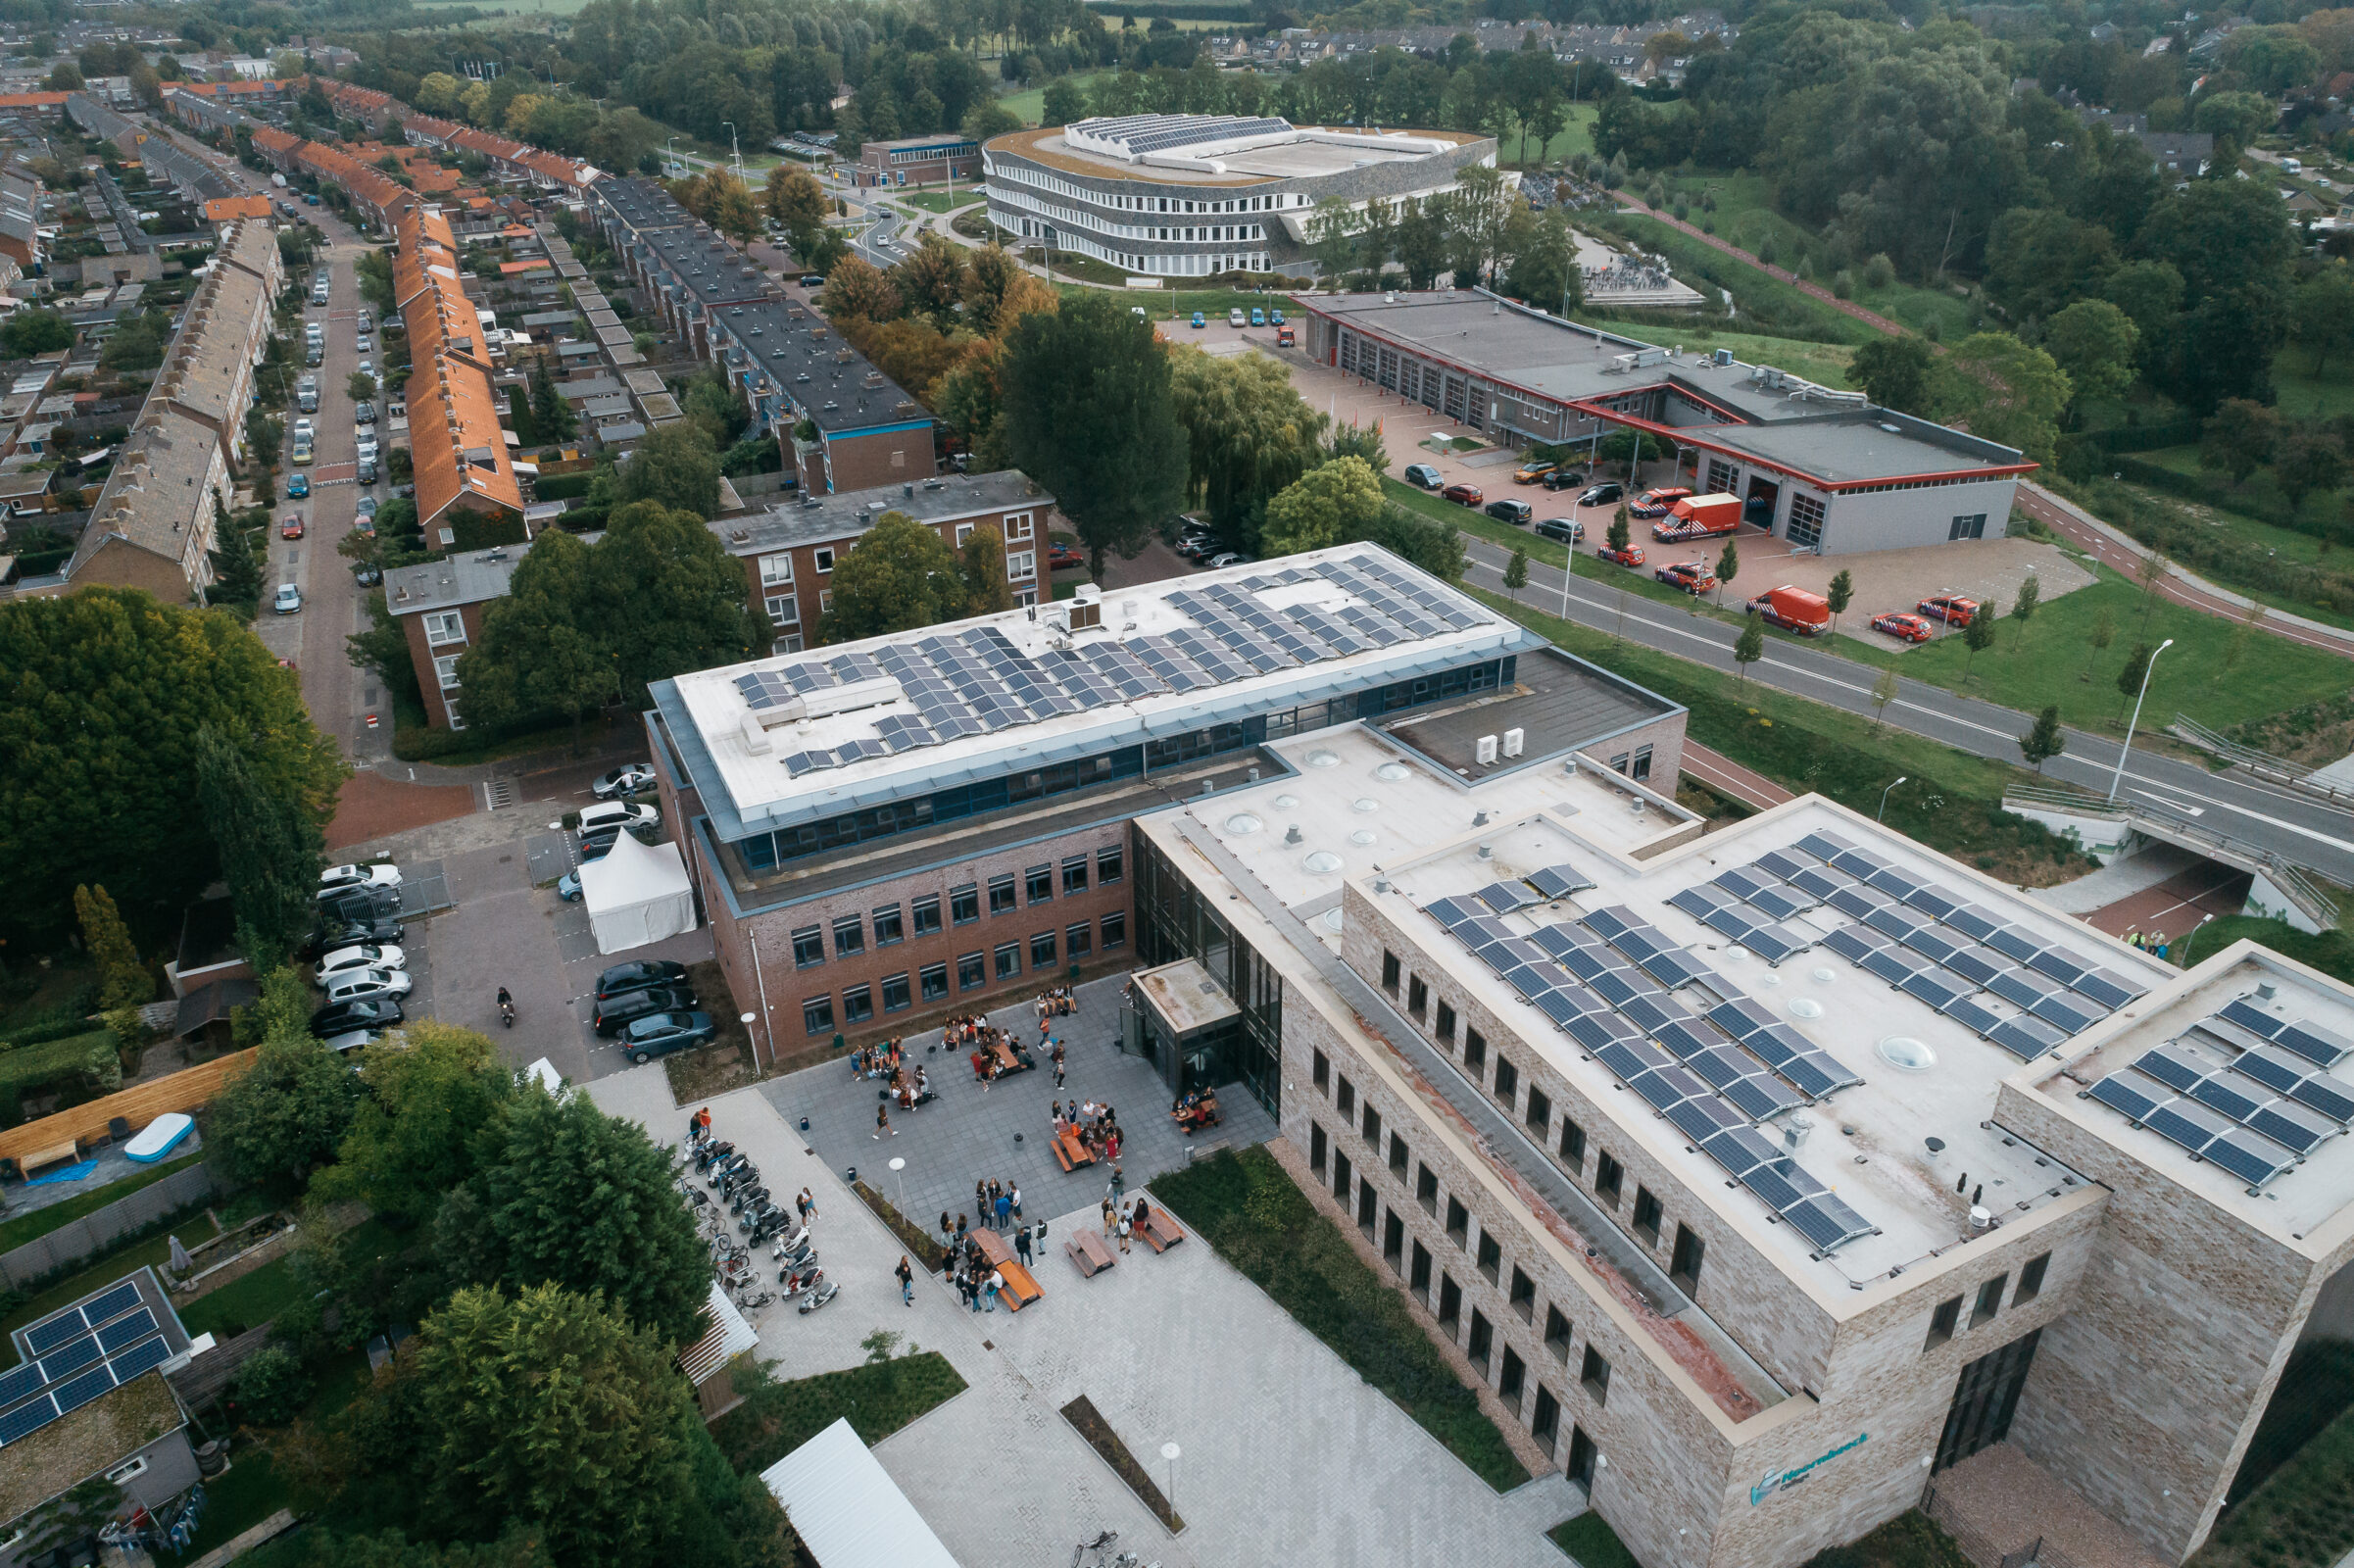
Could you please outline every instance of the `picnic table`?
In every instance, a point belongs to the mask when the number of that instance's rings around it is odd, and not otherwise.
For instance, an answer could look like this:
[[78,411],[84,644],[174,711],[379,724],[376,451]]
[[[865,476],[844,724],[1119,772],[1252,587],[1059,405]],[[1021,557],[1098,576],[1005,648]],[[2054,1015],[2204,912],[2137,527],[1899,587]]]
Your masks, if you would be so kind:
[[1090,1229],[1080,1228],[1072,1239],[1065,1242],[1065,1250],[1084,1277],[1092,1277],[1097,1273],[1114,1266],[1116,1259],[1101,1235]]
[[1148,1205],[1144,1224],[1134,1230],[1157,1254],[1186,1240],[1186,1234],[1165,1207]]
[[1003,1235],[991,1229],[983,1228],[972,1233],[982,1257],[1002,1277],[1001,1295],[1010,1309],[1016,1311],[1041,1298],[1043,1294],[1034,1277]]
[[1067,1130],[1053,1143],[1057,1161],[1066,1172],[1094,1163],[1094,1157],[1076,1129]]
[[989,1048],[988,1054],[996,1063],[1001,1074],[1025,1070],[1035,1063],[1022,1060],[1008,1042],[999,1041]]

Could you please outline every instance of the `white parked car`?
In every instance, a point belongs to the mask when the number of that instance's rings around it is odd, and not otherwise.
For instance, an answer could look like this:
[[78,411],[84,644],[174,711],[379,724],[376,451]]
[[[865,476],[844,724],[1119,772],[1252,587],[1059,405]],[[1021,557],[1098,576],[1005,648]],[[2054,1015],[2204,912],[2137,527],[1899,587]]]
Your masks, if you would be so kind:
[[324,984],[325,1005],[331,1006],[362,1000],[396,999],[407,996],[412,988],[412,979],[405,971],[376,968],[346,971]]
[[1228,324],[1232,327],[1240,328],[1248,325],[1246,314],[1241,308],[1234,308],[1229,312]]
[[319,883],[321,889],[338,889],[350,887],[399,888],[402,884],[402,874],[396,865],[385,863],[349,863],[328,868],[320,874]]
[[366,968],[405,969],[405,951],[397,946],[362,944],[339,949],[323,956],[317,966],[316,979],[322,986],[329,984],[336,976]]
[[283,614],[299,612],[303,603],[301,592],[297,586],[286,582],[278,587],[272,605],[273,612]]
[[596,804],[582,809],[579,815],[579,831],[585,835],[618,827],[652,827],[660,821],[660,811],[653,806],[613,801]]

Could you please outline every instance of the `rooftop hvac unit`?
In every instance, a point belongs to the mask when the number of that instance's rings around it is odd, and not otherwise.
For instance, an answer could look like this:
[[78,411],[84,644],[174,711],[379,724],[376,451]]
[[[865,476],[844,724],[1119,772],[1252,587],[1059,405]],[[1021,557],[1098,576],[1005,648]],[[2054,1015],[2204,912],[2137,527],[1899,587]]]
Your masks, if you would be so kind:
[[1712,358],[1712,363],[1719,367],[1731,367],[1734,362],[1734,355],[1732,350],[1728,348],[1717,348]]
[[1475,753],[1477,762],[1483,765],[1492,765],[1496,761],[1498,754],[1498,741],[1496,735],[1491,734],[1479,738],[1476,744]]
[[1506,758],[1517,758],[1523,754],[1525,741],[1524,728],[1514,727],[1506,730],[1502,737],[1502,755]]

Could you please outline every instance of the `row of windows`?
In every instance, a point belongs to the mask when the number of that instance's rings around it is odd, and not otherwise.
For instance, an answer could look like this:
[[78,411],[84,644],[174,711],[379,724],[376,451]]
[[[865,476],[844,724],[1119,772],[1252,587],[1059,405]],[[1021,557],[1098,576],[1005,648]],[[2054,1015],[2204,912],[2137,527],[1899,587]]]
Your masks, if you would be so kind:
[[[1557,1163],[1573,1178],[1583,1182],[1587,1133],[1566,1113],[1556,1123],[1549,1096],[1532,1080],[1522,1096],[1520,1068],[1500,1048],[1492,1054],[1482,1033],[1460,1018],[1452,1003],[1434,999],[1423,977],[1404,973],[1399,956],[1385,950],[1382,960],[1382,987],[1395,1000],[1403,981],[1405,1010],[1416,1024],[1428,1027],[1435,1042],[1451,1055],[1458,1054],[1465,1076],[1491,1096],[1507,1113],[1517,1114],[1537,1145],[1551,1148]],[[1674,1283],[1690,1297],[1696,1294],[1706,1246],[1698,1233],[1679,1221],[1674,1228],[1669,1272]],[[1650,1190],[1639,1184],[1628,1219],[1631,1233],[1655,1251],[1665,1236],[1664,1204]],[[1625,1200],[1625,1167],[1614,1155],[1597,1148],[1591,1189],[1597,1201],[1615,1213]],[[1351,1093],[1343,1079],[1343,1101]]]
[[[1111,954],[1126,945],[1125,912],[1115,912],[1102,917],[1098,942],[1098,923],[1083,921],[1035,933],[1026,940],[1005,941],[990,952],[976,951],[958,956],[954,963],[956,991],[967,994],[1022,975],[1025,947],[1030,972],[1044,973],[1062,961],[1078,962],[1100,950]],[[843,1025],[860,1025],[877,1017],[877,993],[882,1015],[907,1010],[919,1000],[929,1005],[949,999],[951,964],[943,961],[887,977],[876,984],[860,983],[843,989],[838,1000],[831,992],[803,999],[805,1033],[816,1037],[836,1030],[838,1016]]]
[[1083,227],[1058,226],[1044,220],[1025,217],[1008,219],[992,216],[999,226],[1034,239],[1052,233],[1054,245],[1062,250],[1084,254],[1140,274],[1158,275],[1210,275],[1231,270],[1266,271],[1269,262],[1265,253],[1210,253],[1171,256],[1131,253],[1106,246],[1090,237]]
[[1108,220],[1094,211],[1041,201],[1018,192],[995,192],[997,204],[1014,211],[1030,213],[1062,228],[1099,236],[1171,242],[1224,242],[1266,239],[1265,225],[1258,223],[1235,223],[1181,225],[1128,223]]
[[[1480,1306],[1465,1311],[1464,1284],[1437,1264],[1431,1248],[1408,1232],[1406,1219],[1395,1203],[1385,1205],[1378,1188],[1319,1122],[1310,1121],[1310,1169],[1327,1181],[1346,1210],[1352,1202],[1357,1226],[1470,1359],[1508,1406],[1528,1419],[1531,1432],[1548,1453],[1556,1452],[1561,1400],[1541,1383],[1531,1379],[1525,1359],[1509,1345],[1497,1355],[1494,1322]],[[1482,1227],[1475,1247],[1470,1241],[1471,1220],[1461,1201],[1449,1196],[1447,1200],[1446,1235],[1493,1288],[1505,1292],[1504,1307],[1534,1328],[1539,1304],[1535,1280],[1516,1262],[1506,1276],[1499,1241]],[[1402,1138],[1391,1131],[1384,1152],[1380,1115],[1368,1102],[1356,1129],[1373,1152],[1365,1169],[1383,1160],[1402,1190],[1410,1165],[1415,1171],[1415,1201],[1436,1217],[1440,1199],[1439,1177],[1427,1163],[1414,1163]],[[1595,1408],[1606,1406],[1611,1373],[1610,1361],[1589,1340],[1575,1361],[1577,1385]],[[1543,1347],[1565,1371],[1573,1364],[1574,1326],[1557,1301],[1544,1305]],[[1347,1078],[1340,1078],[1338,1107],[1346,1117],[1354,1093]],[[1329,1063],[1319,1052],[1313,1060],[1320,1088],[1329,1076]]]
[[952,144],[944,144],[893,151],[888,154],[888,161],[895,164],[945,160],[953,158],[969,158],[979,151],[977,143],[965,141]]
[[1268,211],[1311,206],[1311,198],[1304,192],[1287,192],[1215,201],[1111,192],[1074,182],[1029,165],[1006,162],[991,157],[985,170],[990,183],[1006,182],[1023,184],[1101,204],[1115,210],[1164,213],[1198,212],[1202,213]]
[[[895,946],[910,936],[921,938],[939,934],[943,928],[944,895],[934,894],[914,898],[908,907],[911,920],[904,920],[900,902],[874,907],[870,916],[852,913],[832,920],[833,956],[845,959],[866,952],[870,919],[874,948]],[[1058,881],[1063,897],[1079,895],[1089,890],[1091,857],[1082,854],[1030,867],[1018,878],[1011,872],[991,877],[987,887],[988,912],[994,916],[1012,912],[1018,907],[1017,889],[1031,906],[1053,901]],[[792,931],[795,967],[807,969],[826,962],[826,927],[811,924]],[[957,926],[981,919],[982,888],[975,882],[951,889],[945,896],[947,918]],[[1094,852],[1094,874],[1099,887],[1119,884],[1123,875],[1123,850],[1117,846]]]
[[[1968,1328],[1974,1330],[1993,1320],[2003,1307],[2003,1297],[2011,1279],[2007,1271],[1981,1283],[1972,1299]],[[1923,1353],[1949,1343],[1960,1330],[1960,1316],[1965,1297],[1958,1295],[1940,1303],[1933,1312]],[[2021,1269],[2016,1290],[2011,1294],[2010,1304],[2014,1309],[2038,1298],[2048,1269],[2051,1254],[2047,1251],[2033,1258]]]

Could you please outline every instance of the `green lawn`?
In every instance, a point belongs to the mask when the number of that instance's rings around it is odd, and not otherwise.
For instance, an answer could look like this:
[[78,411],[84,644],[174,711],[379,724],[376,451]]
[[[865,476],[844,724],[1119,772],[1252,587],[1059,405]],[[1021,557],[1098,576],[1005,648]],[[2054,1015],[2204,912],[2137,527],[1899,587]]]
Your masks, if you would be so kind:
[[1579,153],[1593,154],[1592,130],[1597,112],[1592,104],[1580,104],[1570,109],[1566,125],[1543,145],[1541,156],[1532,140],[1530,156],[1524,163],[1522,156],[1522,140],[1516,135],[1506,138],[1499,148],[1499,157],[1508,159],[1514,166],[1550,168],[1565,165],[1570,158]]
[[2319,1339],[2306,1342],[2293,1350],[2231,1485],[2228,1502],[2237,1503],[2354,1403],[2354,1342],[2341,1339]]
[[213,1222],[200,1212],[172,1231],[161,1234],[105,1254],[88,1266],[46,1287],[0,1317],[0,1338],[31,1323],[47,1313],[144,1266],[161,1265],[169,1256],[169,1237],[175,1235],[190,1248],[219,1234]]
[[2343,356],[2316,375],[2310,353],[2292,345],[2279,353],[2273,367],[2273,378],[2278,397],[2278,407],[2281,415],[2299,418],[2324,417],[2354,412],[2354,358]]
[[895,192],[891,199],[905,205],[918,207],[935,214],[944,213],[986,201],[986,191],[969,187],[960,187],[956,193],[953,203],[947,191]]
[[2330,1568],[2354,1545],[2354,1410],[2348,1410],[2325,1428],[2254,1491],[2221,1517],[2210,1540],[2190,1561],[2194,1568]]
[[1590,1510],[1562,1523],[1546,1534],[1548,1538],[1583,1568],[1643,1568],[1601,1516]]
[[1974,1564],[1950,1536],[1916,1508],[1899,1515],[1850,1544],[1829,1548],[1810,1561],[1806,1568],[1974,1568]]
[[78,1195],[71,1199],[0,1223],[0,1252],[8,1251],[137,1191],[203,1158],[201,1152],[138,1170],[112,1183]]
[[863,1442],[872,1446],[964,1390],[965,1382],[938,1351],[904,1354],[884,1364],[866,1364],[779,1384],[762,1371],[739,1371],[736,1386],[746,1397],[711,1426],[713,1438],[739,1474],[758,1474],[845,1415]]
[[[2323,526],[2343,514],[2343,491],[2318,492],[2308,496],[2294,513],[2289,511],[2286,498],[2279,491],[2272,466],[2258,467],[2244,482],[2234,483],[2223,471],[2200,466],[2198,446],[2184,445],[2132,454],[2136,459],[2230,489],[2224,505],[2213,510],[2218,524],[2228,526],[2245,522],[2262,533],[2242,535],[2276,553],[2308,563],[2324,560],[2331,553],[2324,540],[2295,528],[2273,523],[2228,509],[2242,498],[2247,506]],[[2342,556],[2329,564],[2342,567],[2347,564]]]
[[[2145,728],[2160,729],[2179,711],[2218,729],[2297,707],[2345,690],[2348,669],[2344,658],[2255,631],[2241,623],[2145,597],[2138,583],[2098,565],[2099,582],[2045,604],[2026,625],[2005,617],[1997,627],[1995,644],[1973,662],[1961,635],[1951,633],[1905,654],[1862,641],[1860,618],[1850,613],[1835,646],[1839,655],[1878,666],[1894,662],[1904,675],[2035,713],[2056,703],[2066,723],[2089,729],[2122,729],[2124,700],[2114,683],[2135,642],[2176,642],[2156,662],[2142,712]],[[2110,648],[2096,656],[2087,638],[2100,611],[2108,610],[2116,634]]]
[[14,1105],[19,1093],[47,1085],[66,1075],[90,1058],[94,1052],[113,1049],[114,1038],[110,1030],[102,1029],[23,1047],[0,1054],[0,1105]]
[[183,1322],[192,1336],[212,1332],[223,1340],[271,1320],[300,1297],[293,1256],[280,1256],[195,1299],[179,1310]]
[[[1001,96],[996,102],[1027,125],[1036,125],[1044,114],[1043,102],[1046,82],[1036,86]],[[1084,93],[1090,93],[1099,77],[1112,73],[1091,73],[1066,78]]]
[[2282,922],[2242,915],[2231,915],[2217,918],[2200,937],[2191,956],[2195,958],[2218,953],[2242,938],[2254,941],[2354,986],[2354,936],[2343,928],[2314,936]]
[[1610,219],[1609,225],[1645,250],[1665,254],[1679,278],[1696,288],[1722,287],[1733,292],[1738,320],[1777,335],[1813,337],[1826,342],[1860,345],[1882,335],[1876,329],[1750,265],[1738,260],[1655,219],[1641,215],[1623,215]]

